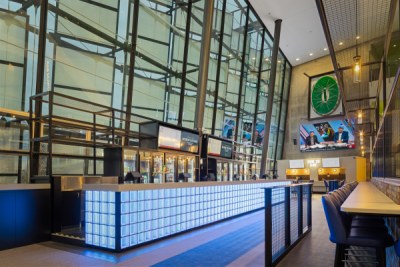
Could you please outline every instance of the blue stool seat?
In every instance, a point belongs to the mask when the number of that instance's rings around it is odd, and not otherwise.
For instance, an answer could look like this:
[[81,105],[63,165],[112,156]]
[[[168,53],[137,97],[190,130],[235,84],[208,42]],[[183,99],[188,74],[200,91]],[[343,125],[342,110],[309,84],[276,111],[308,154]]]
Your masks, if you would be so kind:
[[351,227],[363,228],[361,227],[373,229],[378,231],[378,230],[382,229],[382,231],[387,232],[387,229],[384,223],[382,222],[378,222],[366,220],[351,219]]
[[394,245],[395,250],[398,257],[400,257],[400,240],[397,240]]
[[326,180],[322,180],[324,181],[324,185],[327,193],[329,190],[329,185],[327,181]]
[[347,237],[346,244],[349,245],[368,247],[380,248],[384,248],[392,246],[394,242],[392,236],[386,231],[379,231],[373,230],[366,228],[362,228],[352,227]]
[[[366,219],[358,219],[352,220],[351,216],[340,211],[340,206],[342,202],[339,199],[338,194],[334,192],[328,195],[322,196],[322,202],[324,210],[330,233],[330,241],[336,244],[335,263],[335,267],[339,266],[343,266],[343,260],[346,247],[351,246],[372,247],[376,249],[377,258],[379,262],[379,266],[386,266],[386,253],[385,248],[393,245],[394,241],[388,232],[385,225],[376,220],[369,221]],[[359,224],[360,227],[353,227],[352,224]]]

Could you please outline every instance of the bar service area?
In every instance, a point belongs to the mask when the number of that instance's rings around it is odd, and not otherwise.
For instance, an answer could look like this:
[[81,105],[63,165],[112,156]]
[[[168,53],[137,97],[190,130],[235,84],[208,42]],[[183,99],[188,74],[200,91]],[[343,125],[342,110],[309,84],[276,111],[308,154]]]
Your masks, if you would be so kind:
[[[159,122],[146,122],[139,125],[139,141],[137,147],[104,147],[104,176],[56,176],[52,177],[53,191],[53,231],[52,236],[54,240],[81,245],[83,244],[119,251],[195,228],[244,213],[262,208],[264,196],[262,188],[289,185],[291,181],[284,181],[259,179],[255,174],[259,162],[246,160],[260,158],[256,155],[247,155],[239,148],[235,158],[233,141],[207,135],[200,138],[198,132]],[[199,154],[200,140],[204,152]]]
[[362,157],[337,157],[333,158],[311,158],[291,160],[278,160],[278,176],[291,180],[313,181],[313,191],[321,193],[327,191],[329,185],[329,181],[336,181],[339,183],[349,183],[355,181],[359,182],[369,180],[368,175],[368,167],[366,159]]
[[194,182],[199,176],[199,158],[198,154],[199,148],[199,133],[188,129],[180,129],[176,127],[157,122],[147,122],[139,125],[139,133],[140,139],[138,147],[131,147],[127,148],[123,147],[107,148],[104,149],[104,175],[123,177],[125,181],[136,183],[160,183],[183,182]]
[[400,267],[400,0],[299,0],[293,1],[225,0],[0,0],[0,266],[169,266],[330,267],[359,266]]
[[260,155],[255,152],[259,150],[252,146],[236,144],[230,140],[210,135],[204,134],[202,138],[201,165],[200,173],[201,181],[236,181],[255,180],[260,178],[258,174],[260,167]]

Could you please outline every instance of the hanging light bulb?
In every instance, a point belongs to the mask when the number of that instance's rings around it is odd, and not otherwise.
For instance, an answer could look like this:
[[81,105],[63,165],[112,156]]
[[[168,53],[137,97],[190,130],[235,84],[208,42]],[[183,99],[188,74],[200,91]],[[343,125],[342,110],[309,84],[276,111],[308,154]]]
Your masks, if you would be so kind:
[[353,82],[356,83],[360,83],[361,81],[361,57],[357,55],[358,56],[353,57],[354,62],[353,73]]
[[358,124],[362,124],[362,111],[359,111],[357,115],[357,122]]

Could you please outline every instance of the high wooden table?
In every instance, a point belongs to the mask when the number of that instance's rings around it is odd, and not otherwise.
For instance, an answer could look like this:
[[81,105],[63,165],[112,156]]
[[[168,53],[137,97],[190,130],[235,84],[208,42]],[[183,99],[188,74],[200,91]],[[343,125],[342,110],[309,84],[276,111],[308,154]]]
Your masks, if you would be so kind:
[[341,211],[348,213],[365,214],[377,215],[386,216],[395,216],[400,215],[400,205],[397,204],[377,188],[373,184],[369,182],[360,182],[357,186],[341,206]]

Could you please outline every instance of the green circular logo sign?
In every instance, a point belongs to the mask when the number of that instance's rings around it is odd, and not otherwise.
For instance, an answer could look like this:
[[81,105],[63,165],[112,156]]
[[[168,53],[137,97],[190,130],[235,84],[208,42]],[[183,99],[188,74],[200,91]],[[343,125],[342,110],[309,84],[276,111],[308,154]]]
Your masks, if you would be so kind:
[[328,115],[335,111],[339,104],[339,90],[337,82],[333,77],[329,76],[324,76],[317,81],[312,89],[311,96],[311,102],[313,110],[319,115],[324,116]]

